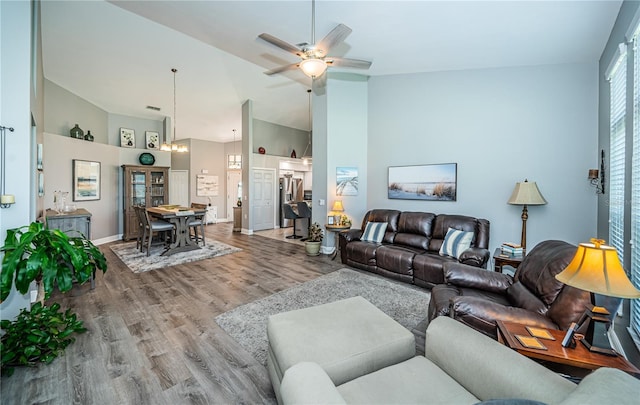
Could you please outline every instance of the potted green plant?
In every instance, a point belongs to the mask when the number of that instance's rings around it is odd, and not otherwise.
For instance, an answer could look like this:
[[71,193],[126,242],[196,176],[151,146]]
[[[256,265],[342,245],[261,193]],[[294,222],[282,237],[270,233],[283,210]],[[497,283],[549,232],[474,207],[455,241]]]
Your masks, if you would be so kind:
[[318,256],[320,251],[320,247],[323,237],[323,230],[317,222],[314,222],[308,229],[308,237],[305,242],[305,247],[307,255],[312,256]]
[[[59,230],[46,228],[42,223],[34,222],[28,226],[8,230],[4,245],[0,249],[4,254],[0,276],[0,302],[6,300],[10,293],[14,284],[19,293],[26,294],[32,282],[36,281],[43,292],[41,299],[48,299],[56,286],[62,293],[71,290],[74,280],[82,284],[93,277],[97,269],[107,272],[107,264],[105,256],[92,242],[83,237],[70,237]],[[14,365],[31,365],[41,362],[50,363],[71,341],[67,337],[74,332],[83,332],[82,323],[68,309],[64,314],[58,313],[59,305],[55,303],[48,308],[40,303],[33,306],[31,311],[23,310],[15,321],[3,320],[1,326],[5,333],[1,338],[2,352],[2,371],[11,370]]]

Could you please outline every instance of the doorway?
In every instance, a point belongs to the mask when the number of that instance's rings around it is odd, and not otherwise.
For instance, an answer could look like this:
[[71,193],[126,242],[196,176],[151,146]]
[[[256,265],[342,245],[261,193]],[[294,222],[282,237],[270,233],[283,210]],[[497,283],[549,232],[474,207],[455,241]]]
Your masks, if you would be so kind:
[[189,207],[190,194],[189,191],[189,170],[170,170],[169,189],[169,204],[178,204],[183,207]]
[[233,222],[233,207],[236,207],[238,199],[242,197],[242,172],[238,170],[227,171],[227,194],[226,213],[227,221]]
[[256,231],[268,229],[273,229],[275,226],[275,201],[276,179],[276,173],[275,169],[253,169],[251,172],[251,178],[253,189],[251,200],[251,208],[253,211],[253,230]]

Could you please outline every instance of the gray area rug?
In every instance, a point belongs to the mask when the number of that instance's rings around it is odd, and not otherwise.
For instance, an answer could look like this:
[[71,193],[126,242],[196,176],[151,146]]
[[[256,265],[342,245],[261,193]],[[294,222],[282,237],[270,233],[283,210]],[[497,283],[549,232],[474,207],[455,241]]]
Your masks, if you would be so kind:
[[427,316],[430,291],[388,280],[374,275],[369,275],[345,268],[245,305],[241,306],[217,316],[214,321],[222,328],[257,360],[266,366],[267,348],[267,320],[270,315],[322,304],[356,296],[362,296],[377,307],[409,330],[415,329]]
[[240,251],[241,249],[207,238],[205,246],[201,249],[178,253],[170,256],[160,256],[164,249],[163,245],[151,246],[150,255],[146,257],[146,250],[143,254],[137,249],[135,241],[127,243],[112,245],[111,249],[133,273],[141,273],[153,270],[220,256]]

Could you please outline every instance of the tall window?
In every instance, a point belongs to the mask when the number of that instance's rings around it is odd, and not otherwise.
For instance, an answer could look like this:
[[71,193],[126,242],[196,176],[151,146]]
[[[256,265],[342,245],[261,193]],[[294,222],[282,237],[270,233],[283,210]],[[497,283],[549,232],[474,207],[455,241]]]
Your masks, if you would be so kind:
[[[630,277],[634,285],[640,286],[640,53],[638,47],[638,38],[637,34],[633,36],[634,64],[633,87],[634,88],[633,101],[634,115],[633,120],[634,124],[633,129],[633,147],[631,167],[631,180],[632,185],[631,196],[631,239],[632,243],[631,258],[631,272]],[[640,336],[640,300],[631,300],[630,326],[637,336]]]
[[622,263],[624,259],[624,205],[625,198],[624,194],[625,172],[625,127],[626,105],[626,46],[622,43],[616,56],[607,72],[607,78],[610,83],[610,171],[609,220],[609,243],[617,249]]

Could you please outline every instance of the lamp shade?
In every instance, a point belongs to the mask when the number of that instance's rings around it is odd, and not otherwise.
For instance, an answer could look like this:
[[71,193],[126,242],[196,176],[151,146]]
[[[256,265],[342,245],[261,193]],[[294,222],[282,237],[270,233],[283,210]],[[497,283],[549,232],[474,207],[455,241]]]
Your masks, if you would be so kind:
[[303,73],[309,77],[314,78],[321,76],[325,71],[327,69],[327,65],[324,60],[320,59],[312,58],[310,59],[306,59],[300,62],[299,66]]
[[341,200],[336,200],[333,205],[332,210],[333,211],[341,212],[344,211],[343,205]]
[[590,243],[583,243],[579,244],[576,254],[567,267],[560,273],[555,276],[557,280],[574,287],[598,294],[621,298],[640,298],[640,291],[634,287],[628,278],[618,258],[616,248],[603,244],[604,240],[592,239]]
[[541,194],[537,186],[536,182],[529,182],[526,180],[523,182],[517,182],[511,196],[508,201],[508,204],[519,205],[544,205],[548,203]]

